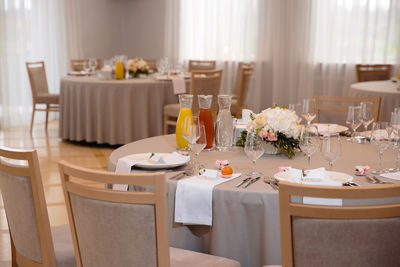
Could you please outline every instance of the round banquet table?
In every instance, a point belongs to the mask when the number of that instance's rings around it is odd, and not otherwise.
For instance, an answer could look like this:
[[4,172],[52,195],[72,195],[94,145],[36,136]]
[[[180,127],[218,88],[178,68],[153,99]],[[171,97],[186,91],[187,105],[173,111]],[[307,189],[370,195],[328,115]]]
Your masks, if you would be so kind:
[[60,92],[60,121],[59,134],[61,138],[66,140],[105,143],[113,145],[118,144],[126,144],[133,141],[153,136],[161,135],[163,131],[163,106],[167,104],[178,103],[178,98],[174,94],[171,81],[158,81],[151,78],[144,78],[121,80],[100,80],[95,76],[87,77],[68,76],[61,79]]
[[355,83],[350,86],[350,96],[366,97],[367,96],[381,96],[380,121],[390,121],[391,113],[395,107],[400,107],[400,92],[397,88],[397,84],[389,80],[384,81],[372,81]]
[[[174,214],[174,202],[177,180],[169,179],[175,172],[167,172],[168,210],[170,241],[170,246],[231,258],[239,261],[245,267],[258,267],[263,265],[280,264],[281,260],[278,192],[260,180],[245,189],[234,187],[243,178],[237,178],[215,186],[213,193],[213,223],[212,227],[201,225],[185,225],[173,222]],[[334,171],[338,171],[353,174],[355,165],[369,165],[376,168],[378,164],[378,153],[370,144],[363,144],[349,143],[342,139],[342,156],[335,162]],[[165,135],[137,141],[123,146],[115,150],[109,158],[108,171],[115,171],[118,159],[129,154],[153,152],[174,152],[176,146],[175,135]],[[241,148],[235,147],[232,152],[202,151],[198,160],[208,168],[214,168],[215,159],[228,159],[235,172],[248,172],[251,168],[251,163]],[[290,160],[284,155],[264,155],[257,162],[257,169],[265,175],[271,176],[278,171],[278,166],[290,166],[301,169],[306,168],[306,158],[299,151],[294,158]],[[311,168],[315,168],[329,165],[318,152],[311,158]],[[392,167],[394,163],[394,155],[388,151],[384,155],[384,167]],[[353,180],[363,186],[368,184],[364,177],[355,176]]]

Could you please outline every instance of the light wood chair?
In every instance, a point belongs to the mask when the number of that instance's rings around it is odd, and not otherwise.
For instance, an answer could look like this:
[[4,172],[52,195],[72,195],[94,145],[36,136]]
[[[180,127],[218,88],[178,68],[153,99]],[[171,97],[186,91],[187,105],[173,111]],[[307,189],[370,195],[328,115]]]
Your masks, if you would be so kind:
[[373,114],[375,121],[379,121],[380,108],[381,102],[381,97],[358,97],[336,96],[328,96],[314,95],[313,97],[316,101],[316,118],[313,122],[319,122],[334,123],[331,121],[321,121],[321,111],[325,113],[331,113],[336,115],[341,113],[345,117],[349,106],[354,105],[359,105],[360,102],[372,102],[374,105],[374,114]]
[[237,98],[239,94],[240,87],[240,83],[242,78],[242,68],[253,68],[254,70],[254,63],[252,62],[238,62],[238,65],[236,71],[234,83],[232,94],[233,99],[237,99]]
[[239,69],[241,70],[239,88],[237,98],[233,98],[232,101],[232,114],[238,118],[241,116],[242,110],[242,109],[247,107],[246,103],[247,103],[248,96],[252,78],[253,78],[253,67],[243,67],[243,66]]
[[388,64],[371,65],[367,64],[357,64],[356,66],[357,80],[359,82],[369,81],[384,80],[390,80],[391,78],[391,70],[392,66]]
[[151,72],[156,73],[158,70],[157,65],[160,60],[161,59],[144,59],[147,63],[149,67],[150,71]]
[[[0,186],[10,234],[12,258],[12,266],[25,267],[37,267],[76,266],[71,234],[68,225],[50,228],[48,215],[37,154],[36,150],[18,150],[6,148],[0,148]],[[25,165],[17,165],[16,161],[24,161]]]
[[[211,108],[214,119],[215,119],[218,110],[218,106],[217,97],[219,94],[221,87],[222,76],[223,70],[213,70],[211,71],[195,71],[191,72],[191,84],[189,93],[194,95],[193,99],[192,110],[193,114],[198,114],[199,110],[198,105],[198,99],[197,95],[213,95],[212,105]],[[164,106],[164,134],[168,134],[168,126],[176,126],[177,118],[179,114],[180,104],[169,104]]]
[[216,61],[214,60],[189,60],[188,69],[189,72],[196,71],[204,71],[215,70],[216,68]]
[[[47,79],[46,74],[45,65],[43,61],[39,62],[26,62],[26,66],[30,83],[31,88],[33,105],[33,109],[30,128],[30,132],[32,132],[34,120],[34,116],[36,111],[45,111],[46,113],[45,129],[47,130],[48,126],[48,114],[53,111],[58,112],[59,110],[59,94],[53,94],[49,93]],[[42,105],[46,105],[46,108],[39,108],[35,105]]]
[[[280,182],[279,189],[280,220],[282,263],[282,267],[301,266],[400,266],[400,256],[397,252],[400,247],[400,184],[386,185],[377,185],[354,187],[314,186],[298,184],[287,182]],[[314,205],[294,202],[292,196],[302,197],[335,198],[352,201],[352,205],[338,206]],[[395,198],[389,202],[388,198]]]
[[[78,266],[91,267],[130,266],[200,266],[241,266],[238,262],[228,259],[175,248],[169,248],[166,195],[165,173],[158,172],[154,173],[126,174],[92,170],[78,167],[61,160],[59,167],[75,249],[75,253]],[[104,188],[94,187],[92,182],[110,184],[124,184],[153,187],[154,191],[120,191]],[[76,182],[77,177],[81,182]]]
[[[70,60],[71,70],[74,71],[82,71],[83,69],[83,65],[84,63],[89,61],[89,59],[72,59]],[[95,69],[98,70],[100,70],[102,67],[102,59],[98,58],[97,59],[97,65]]]

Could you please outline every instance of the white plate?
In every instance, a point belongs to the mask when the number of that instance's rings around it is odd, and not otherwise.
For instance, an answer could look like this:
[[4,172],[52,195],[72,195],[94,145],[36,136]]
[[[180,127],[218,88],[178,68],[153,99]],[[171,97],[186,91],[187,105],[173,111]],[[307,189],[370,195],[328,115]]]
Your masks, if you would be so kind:
[[[330,133],[339,133],[344,132],[348,130],[348,127],[340,125],[337,125],[336,130]],[[316,125],[329,125],[327,124],[320,123],[316,123],[312,125],[318,126]]]
[[[190,160],[190,156],[185,156],[177,155],[173,153],[155,153],[155,155],[150,159],[149,157],[151,153],[143,153],[139,154],[135,154],[130,156],[130,159],[137,161],[138,161],[135,165],[135,167],[143,168],[148,169],[159,169],[172,168],[184,165],[185,164]],[[162,157],[164,161],[163,163],[158,162],[158,160]]]
[[[354,180],[352,176],[345,173],[339,172],[330,171],[326,171],[326,177],[332,181],[334,181],[344,183]],[[284,180],[294,182],[296,181],[294,179],[290,177],[290,172],[286,171],[288,172],[279,172],[275,174],[274,173],[274,178],[278,179],[279,180]]]
[[69,70],[68,75],[73,76],[84,76],[88,75],[88,73],[84,71],[70,71]]

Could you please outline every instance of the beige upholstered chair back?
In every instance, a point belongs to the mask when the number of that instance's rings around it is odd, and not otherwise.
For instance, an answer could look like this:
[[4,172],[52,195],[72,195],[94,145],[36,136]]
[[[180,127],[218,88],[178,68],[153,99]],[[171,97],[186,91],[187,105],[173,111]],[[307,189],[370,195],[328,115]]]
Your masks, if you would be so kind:
[[[137,175],[114,173],[90,170],[74,166],[60,161],[59,166],[75,250],[78,266],[93,267],[124,266],[169,266],[169,247],[167,226],[165,173],[141,174]],[[154,191],[119,191],[96,187],[93,182],[108,184],[117,183],[143,186],[147,185],[154,186]],[[75,177],[85,181],[84,184],[76,182]]]
[[313,122],[328,123],[336,123],[344,125],[345,123],[348,106],[358,105],[362,102],[372,102],[374,105],[374,111],[373,115],[375,121],[379,121],[380,110],[381,102],[381,97],[355,97],[333,96],[326,96],[314,95],[313,97],[316,101],[316,118]]
[[356,66],[357,78],[358,82],[370,81],[383,80],[390,80],[391,78],[391,65],[387,64],[373,65],[369,65],[357,64]]
[[214,117],[214,119],[218,111],[218,100],[217,98],[220,92],[222,76],[222,70],[216,70],[212,71],[193,71],[191,75],[191,83],[190,94],[194,94],[192,108],[193,114],[198,114],[199,110],[198,99],[197,95],[211,95],[213,96],[211,108]]
[[[281,182],[279,186],[280,218],[282,258],[282,267],[301,266],[400,266],[400,254],[396,252],[400,246],[400,196],[400,184],[392,185],[379,185],[356,187],[313,186]],[[352,201],[351,205],[339,206],[313,205],[292,202],[292,196],[328,198],[341,198],[343,202]]]
[[239,88],[237,101],[236,114],[240,116],[242,112],[242,109],[246,107],[247,100],[253,76],[253,67],[242,67],[241,70]]
[[189,60],[189,64],[188,69],[189,72],[196,71],[200,71],[215,70],[216,66],[216,61],[214,60]]
[[45,69],[45,65],[43,61],[39,62],[26,62],[26,66],[31,87],[32,95],[34,103],[36,103],[36,98],[41,95],[49,93],[48,88],[46,73]]
[[237,97],[239,94],[240,87],[240,83],[242,78],[242,69],[245,68],[254,68],[254,63],[252,62],[239,62],[237,67],[236,72],[234,83],[234,86],[232,94]]
[[[71,59],[70,62],[71,66],[71,70],[74,71],[82,71],[83,69],[83,65],[84,63],[89,61],[89,59]],[[96,70],[100,70],[102,67],[102,59],[99,59],[98,57],[97,62]]]
[[[48,216],[38,162],[36,151],[21,151],[3,148],[0,148],[0,188],[7,217],[11,241],[12,254],[13,262],[18,264],[18,266],[55,266],[55,257]],[[14,160],[24,161],[25,165],[18,165]]]
[[157,65],[160,60],[161,59],[144,59],[144,61],[146,61],[148,65],[150,70],[155,73],[156,72],[158,71]]

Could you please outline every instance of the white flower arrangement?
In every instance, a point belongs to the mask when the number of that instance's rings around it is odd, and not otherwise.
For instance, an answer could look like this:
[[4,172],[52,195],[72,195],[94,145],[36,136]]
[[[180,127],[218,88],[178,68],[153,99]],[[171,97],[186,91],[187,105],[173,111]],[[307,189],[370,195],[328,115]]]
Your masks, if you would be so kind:
[[136,59],[132,59],[128,60],[127,65],[127,67],[129,74],[130,77],[138,77],[140,73],[141,74],[149,74],[149,67],[147,63],[147,62],[140,58],[134,58]]

